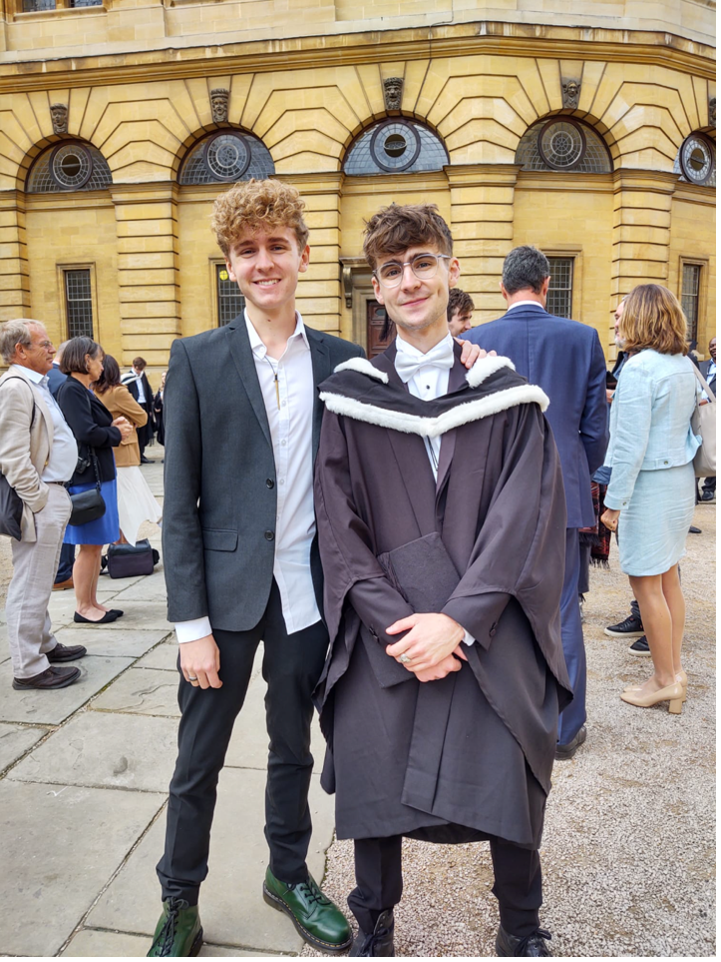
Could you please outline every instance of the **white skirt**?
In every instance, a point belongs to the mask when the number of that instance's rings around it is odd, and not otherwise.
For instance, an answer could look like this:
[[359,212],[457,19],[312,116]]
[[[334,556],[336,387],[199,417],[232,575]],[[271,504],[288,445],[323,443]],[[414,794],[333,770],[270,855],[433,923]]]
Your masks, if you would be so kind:
[[157,522],[162,518],[162,512],[161,507],[151,492],[138,466],[117,467],[117,489],[119,524],[121,532],[130,544],[135,545],[140,527],[144,521]]

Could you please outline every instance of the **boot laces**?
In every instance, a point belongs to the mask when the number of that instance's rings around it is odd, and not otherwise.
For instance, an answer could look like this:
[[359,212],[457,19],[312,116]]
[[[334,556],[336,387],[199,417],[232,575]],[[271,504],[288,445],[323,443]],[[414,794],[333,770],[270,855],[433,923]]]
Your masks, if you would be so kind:
[[311,904],[316,903],[322,906],[331,905],[330,901],[318,887],[311,877],[306,882],[296,883],[288,886],[292,890],[297,889]]
[[539,942],[539,940],[551,940],[552,936],[549,931],[539,928],[522,939],[520,941],[516,949],[516,956],[523,956],[526,948],[531,942]]
[[167,900],[167,915],[162,929],[158,937],[162,939],[161,946],[161,956],[169,955],[172,951],[176,927],[180,911],[189,907],[188,902],[182,899],[172,898]]

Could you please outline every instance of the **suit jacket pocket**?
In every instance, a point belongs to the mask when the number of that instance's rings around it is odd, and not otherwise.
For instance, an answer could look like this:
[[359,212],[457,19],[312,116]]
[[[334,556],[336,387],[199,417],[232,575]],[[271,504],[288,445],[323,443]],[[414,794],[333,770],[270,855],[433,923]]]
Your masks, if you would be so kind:
[[203,528],[202,533],[204,549],[208,550],[232,552],[237,548],[238,536],[236,529],[223,529]]

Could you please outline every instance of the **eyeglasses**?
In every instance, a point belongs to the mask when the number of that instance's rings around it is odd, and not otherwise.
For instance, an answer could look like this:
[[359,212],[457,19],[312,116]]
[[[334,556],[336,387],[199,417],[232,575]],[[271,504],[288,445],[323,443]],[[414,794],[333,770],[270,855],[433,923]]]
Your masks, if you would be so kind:
[[379,269],[373,272],[382,286],[388,288],[394,288],[400,286],[406,266],[410,266],[413,273],[419,280],[427,280],[437,275],[439,260],[444,259],[451,259],[450,255],[417,254],[410,261],[402,263],[398,262],[388,262]]

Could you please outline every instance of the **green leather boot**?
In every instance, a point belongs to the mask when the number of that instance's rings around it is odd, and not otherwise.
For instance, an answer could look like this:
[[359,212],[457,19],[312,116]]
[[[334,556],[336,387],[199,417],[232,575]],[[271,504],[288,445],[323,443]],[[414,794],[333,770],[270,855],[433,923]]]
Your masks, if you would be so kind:
[[302,938],[308,943],[326,952],[342,952],[351,944],[352,938],[350,927],[345,917],[337,906],[325,896],[310,874],[305,882],[289,885],[275,878],[268,867],[263,886],[263,898],[270,905],[288,915]]
[[156,927],[152,945],[146,957],[184,957],[197,956],[202,945],[203,931],[200,921],[197,905],[191,907],[184,899],[170,898],[163,901],[163,912]]

